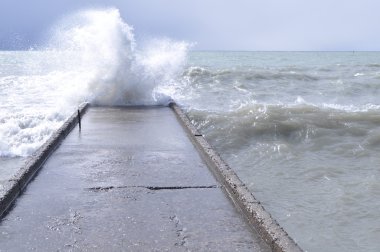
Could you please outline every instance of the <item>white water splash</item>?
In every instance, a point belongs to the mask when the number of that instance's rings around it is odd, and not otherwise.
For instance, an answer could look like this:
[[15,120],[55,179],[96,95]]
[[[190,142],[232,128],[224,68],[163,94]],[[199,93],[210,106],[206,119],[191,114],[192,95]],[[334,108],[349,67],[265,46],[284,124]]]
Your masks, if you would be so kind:
[[133,33],[133,28],[122,20],[117,9],[108,9],[106,10],[93,10],[77,13],[64,20],[55,30],[50,49],[67,54],[76,54],[76,71],[85,72],[79,76],[89,74],[87,80],[73,88],[77,94],[79,89],[80,98],[101,105],[166,105],[170,99],[165,92],[165,87],[172,83],[177,75],[181,73],[186,57],[189,45],[185,42],[177,42],[167,39],[155,39],[151,41],[143,48],[137,48]]
[[0,94],[2,98],[0,109],[0,157],[28,156],[46,141],[50,136],[76,108],[79,104],[85,101],[98,105],[112,106],[117,105],[165,105],[170,103],[173,86],[178,75],[182,73],[183,66],[186,60],[189,44],[168,39],[154,39],[145,43],[144,47],[139,47],[135,40],[132,27],[123,21],[118,10],[112,9],[85,10],[75,13],[64,18],[52,28],[47,43],[36,50],[25,52],[0,52]]

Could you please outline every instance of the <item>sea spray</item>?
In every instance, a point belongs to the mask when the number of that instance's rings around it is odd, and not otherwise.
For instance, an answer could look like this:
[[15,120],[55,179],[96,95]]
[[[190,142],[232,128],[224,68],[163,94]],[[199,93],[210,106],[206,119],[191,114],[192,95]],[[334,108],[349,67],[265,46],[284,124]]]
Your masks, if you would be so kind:
[[33,50],[21,52],[0,52],[0,94],[2,98],[0,110],[0,157],[5,158],[30,155],[47,140],[50,136],[76,108],[79,104],[85,101],[98,105],[112,106],[117,105],[167,105],[172,98],[173,89],[177,84],[176,79],[182,73],[186,58],[189,44],[185,42],[177,42],[166,38],[147,41],[140,47],[135,40],[132,27],[123,21],[118,10],[113,8],[107,9],[84,10],[65,17],[52,27],[48,37],[47,42]]
[[72,88],[73,93],[79,94],[79,98],[98,105],[166,105],[171,98],[166,94],[166,87],[172,84],[181,71],[186,59],[187,50],[189,45],[185,42],[176,42],[169,39],[154,39],[142,47],[137,47],[132,28],[122,20],[118,9],[107,9],[105,10],[90,10],[79,12],[65,19],[55,27],[52,39],[48,46],[49,50],[65,54],[76,55],[76,70],[87,73],[91,73],[86,80]]

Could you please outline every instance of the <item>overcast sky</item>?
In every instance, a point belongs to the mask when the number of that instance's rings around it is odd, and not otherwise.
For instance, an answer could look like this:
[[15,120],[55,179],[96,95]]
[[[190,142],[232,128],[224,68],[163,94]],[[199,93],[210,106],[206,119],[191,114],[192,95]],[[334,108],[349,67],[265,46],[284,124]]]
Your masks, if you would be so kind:
[[197,43],[194,49],[203,50],[374,50],[380,50],[380,33],[378,29],[380,22],[380,0],[374,0],[102,0],[0,0],[0,49],[4,50],[15,49],[26,49],[40,42],[51,25],[59,19],[73,11],[89,8],[110,7],[118,8],[124,20],[130,25],[134,27],[137,40],[152,37],[167,37],[178,40],[184,40]]

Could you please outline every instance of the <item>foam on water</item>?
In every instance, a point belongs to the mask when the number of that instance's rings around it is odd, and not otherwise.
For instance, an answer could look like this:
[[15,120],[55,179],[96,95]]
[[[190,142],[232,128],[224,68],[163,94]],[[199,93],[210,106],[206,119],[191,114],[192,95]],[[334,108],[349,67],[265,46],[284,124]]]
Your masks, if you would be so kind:
[[153,39],[139,47],[134,39],[133,28],[122,20],[117,9],[111,9],[85,10],[69,15],[53,26],[50,32],[48,41],[34,50],[27,52],[0,52],[0,94],[2,98],[0,121],[0,157],[27,156],[31,154],[44,143],[54,130],[58,128],[80,103],[89,101],[93,104],[110,106],[119,105],[167,105],[171,100],[172,87],[175,83],[175,78],[182,73],[189,45],[185,42],[178,42],[167,39]]
[[376,251],[380,248],[376,238],[379,234],[379,211],[380,193],[377,179],[380,174],[378,170],[380,146],[380,109],[359,110],[339,109],[310,105],[303,103],[289,105],[247,104],[228,111],[199,109],[189,109],[191,119],[222,156],[237,172],[244,182],[272,215],[305,250],[312,251]]
[[189,45],[185,42],[177,42],[167,39],[155,39],[146,44],[143,48],[137,48],[133,33],[133,28],[122,20],[117,9],[109,9],[107,10],[97,10],[83,11],[66,18],[55,27],[53,36],[48,49],[60,53],[75,55],[77,64],[75,68],[91,74],[86,81],[76,86],[75,91],[81,90],[80,95],[81,99],[85,98],[92,103],[100,105],[163,105],[168,103],[170,99],[165,93],[165,87],[172,82],[175,76],[181,71],[186,58],[187,50]]
[[187,109],[192,121],[224,158],[237,172],[239,176],[272,215],[306,251],[378,251],[380,247],[378,242],[380,221],[379,209],[380,195],[377,180],[379,176],[380,126],[379,69],[380,53],[347,53],[239,52],[198,52],[190,55],[191,65],[184,71],[183,84],[178,90],[190,95],[181,100]]

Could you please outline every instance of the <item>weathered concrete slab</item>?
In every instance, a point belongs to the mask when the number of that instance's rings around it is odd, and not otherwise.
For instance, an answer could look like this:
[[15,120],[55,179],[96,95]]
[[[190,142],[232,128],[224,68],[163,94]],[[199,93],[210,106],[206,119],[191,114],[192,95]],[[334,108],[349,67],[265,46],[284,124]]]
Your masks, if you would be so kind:
[[268,247],[247,224],[221,190],[219,184],[214,178],[179,124],[170,108],[152,108],[148,109],[128,108],[90,108],[82,121],[82,132],[75,128],[44,165],[39,174],[17,201],[15,206],[0,224],[0,251],[170,251],[268,251]]

